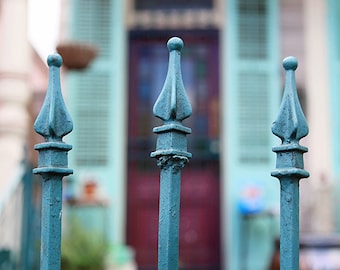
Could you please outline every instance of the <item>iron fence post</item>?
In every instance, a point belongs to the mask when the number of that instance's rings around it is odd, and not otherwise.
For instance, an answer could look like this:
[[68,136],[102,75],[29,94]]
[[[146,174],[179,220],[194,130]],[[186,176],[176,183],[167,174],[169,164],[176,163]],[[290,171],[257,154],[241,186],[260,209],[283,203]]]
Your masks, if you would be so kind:
[[304,168],[303,154],[309,150],[305,147],[300,145],[299,140],[308,135],[308,126],[299,101],[296,88],[295,75],[295,71],[298,65],[296,58],[292,57],[286,57],[283,62],[283,66],[286,72],[285,86],[282,101],[277,119],[272,126],[272,133],[282,140],[281,146],[273,147],[273,151],[277,153],[276,165],[276,169],[270,174],[280,180],[280,187],[281,191],[280,196],[280,270],[299,270],[299,179],[308,177],[309,173]]
[[168,71],[163,88],[154,106],[153,111],[154,115],[164,121],[163,125],[153,129],[154,133],[158,134],[156,151],[152,152],[150,156],[158,159],[158,165],[161,169],[160,180],[159,228],[158,237],[158,270],[173,270],[178,269],[179,222],[180,212],[180,194],[181,170],[191,157],[191,153],[187,152],[187,140],[186,135],[191,133],[191,129],[182,125],[182,121],[191,115],[192,109],[185,91],[182,79],[180,63],[180,57],[183,46],[183,42],[180,38],[174,37],[169,40],[167,44],[170,54]]
[[42,209],[41,232],[41,260],[40,269],[45,270],[60,270],[61,240],[62,197],[62,178],[67,175],[72,174],[72,170],[67,167],[68,163],[67,156],[68,151],[73,147],[61,141],[64,136],[72,131],[73,125],[71,118],[66,108],[62,95],[60,85],[60,67],[62,63],[61,55],[55,54],[49,56],[47,60],[49,68],[49,81],[45,99],[40,112],[35,122],[34,127],[35,131],[44,137],[45,142],[35,145],[35,149],[39,151],[38,168],[33,169],[33,173],[42,175]]

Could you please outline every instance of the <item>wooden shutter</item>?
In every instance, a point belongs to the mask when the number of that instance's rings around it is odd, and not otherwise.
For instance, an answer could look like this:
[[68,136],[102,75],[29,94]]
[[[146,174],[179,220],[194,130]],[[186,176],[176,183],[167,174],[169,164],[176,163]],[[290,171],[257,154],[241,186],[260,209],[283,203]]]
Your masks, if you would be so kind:
[[77,92],[76,112],[75,116],[77,125],[76,144],[77,148],[76,164],[79,166],[103,166],[107,165],[108,161],[109,150],[107,146],[109,145],[109,136],[108,132],[109,128],[109,94],[110,89],[108,84],[109,80],[109,76],[104,72],[90,71],[83,74],[83,79],[79,81],[78,86],[80,91]]
[[237,135],[236,138],[237,149],[236,158],[240,165],[267,165],[271,158],[271,138],[270,127],[274,116],[271,111],[273,99],[276,95],[277,89],[273,89],[272,79],[278,80],[276,74],[273,74],[273,62],[276,63],[272,51],[278,49],[271,47],[272,32],[270,28],[273,27],[272,17],[269,0],[239,0],[235,5],[236,10],[235,25],[236,23],[235,42],[236,42],[235,51],[236,57],[234,65],[235,70],[233,90],[236,96],[236,108],[237,114],[236,121],[237,125],[236,130]]
[[237,156],[240,163],[245,164],[261,164],[268,163],[270,156],[270,128],[269,101],[270,103],[269,92],[268,75],[265,71],[245,70],[240,70],[238,76],[238,83],[236,87],[238,95],[238,128],[237,132],[239,133],[238,139],[239,151]]
[[78,41],[82,41],[93,44],[98,47],[99,51],[99,58],[104,58],[110,56],[110,41],[111,37],[110,33],[111,19],[111,0],[75,0],[74,11],[74,20],[72,37]]
[[110,77],[110,57],[111,37],[110,33],[111,19],[111,1],[107,0],[75,0],[73,8],[74,19],[72,31],[72,38],[77,41],[93,44],[98,50],[98,55],[89,68],[84,71],[71,73],[71,78],[72,84],[71,91],[73,115],[75,124],[74,144],[75,152],[75,165],[81,167],[102,167],[108,165],[110,144],[110,104],[112,87]]

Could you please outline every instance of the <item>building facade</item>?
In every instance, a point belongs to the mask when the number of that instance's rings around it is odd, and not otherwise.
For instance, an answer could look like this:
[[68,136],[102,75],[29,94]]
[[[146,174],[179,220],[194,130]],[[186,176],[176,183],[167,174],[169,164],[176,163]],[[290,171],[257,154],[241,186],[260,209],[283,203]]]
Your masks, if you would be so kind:
[[305,0],[254,0],[146,1],[128,0],[72,0],[67,8],[67,39],[93,45],[97,50],[97,56],[87,69],[67,72],[67,90],[69,107],[75,123],[74,133],[68,138],[75,148],[70,155],[70,165],[75,172],[71,179],[75,182],[76,196],[80,197],[84,186],[90,182],[97,185],[99,197],[104,201],[106,216],[101,222],[107,224],[107,237],[113,245],[128,245],[133,248],[139,269],[156,269],[158,212],[158,169],[155,161],[149,158],[149,153],[155,149],[155,138],[151,129],[160,124],[152,115],[152,107],[160,91],[166,75],[168,56],[166,45],[168,38],[175,35],[182,37],[185,45],[182,60],[182,69],[184,84],[193,107],[193,115],[185,122],[194,132],[188,137],[189,149],[194,155],[189,165],[183,170],[180,245],[180,264],[183,269],[266,269],[272,256],[274,241],[278,237],[279,183],[269,175],[275,164],[275,157],[270,148],[280,143],[271,133],[270,127],[278,111],[283,86],[281,62],[285,56],[294,55],[299,59],[299,67],[296,74],[298,91],[310,129],[310,135],[301,143],[309,147],[305,167],[311,174],[310,179],[301,181],[301,232],[327,234],[336,232],[338,227],[335,203],[331,195],[338,185],[340,147],[338,142],[340,127],[338,116],[338,50],[338,31],[340,6],[337,1]]

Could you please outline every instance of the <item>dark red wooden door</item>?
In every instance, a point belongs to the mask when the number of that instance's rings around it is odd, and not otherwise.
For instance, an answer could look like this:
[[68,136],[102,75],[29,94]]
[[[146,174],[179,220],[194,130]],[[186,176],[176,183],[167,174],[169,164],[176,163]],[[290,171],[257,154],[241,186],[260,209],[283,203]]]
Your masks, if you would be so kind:
[[157,269],[158,214],[159,190],[159,169],[156,165],[156,160],[152,160],[149,156],[150,152],[155,150],[156,137],[152,132],[152,128],[163,124],[152,115],[152,107],[162,88],[165,79],[168,66],[168,51],[166,45],[167,39],[176,34],[184,40],[185,46],[182,53],[182,67],[183,79],[186,90],[193,108],[193,115],[188,119],[184,121],[184,125],[192,128],[192,135],[188,135],[188,149],[194,156],[182,171],[179,264],[181,269],[220,269],[220,208],[219,203],[220,197],[219,190],[219,140],[218,119],[219,79],[218,33],[214,31],[195,31],[176,33],[138,31],[130,34],[129,46],[129,120],[128,163],[127,242],[136,250],[136,259],[140,269]]

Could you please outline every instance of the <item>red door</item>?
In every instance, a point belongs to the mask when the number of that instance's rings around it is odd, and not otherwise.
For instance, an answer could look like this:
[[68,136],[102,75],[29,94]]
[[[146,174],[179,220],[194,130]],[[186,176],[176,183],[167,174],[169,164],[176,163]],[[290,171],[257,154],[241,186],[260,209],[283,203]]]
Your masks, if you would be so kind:
[[193,108],[193,113],[191,117],[184,121],[184,125],[192,128],[192,134],[188,136],[188,149],[194,156],[182,171],[179,264],[181,269],[220,269],[220,233],[219,202],[220,198],[219,189],[219,142],[218,117],[219,79],[218,33],[214,31],[195,31],[175,33],[138,31],[130,33],[129,48],[129,121],[128,166],[127,241],[136,251],[136,259],[140,269],[157,269],[158,210],[159,194],[159,169],[156,165],[156,160],[149,158],[150,152],[155,151],[156,137],[152,132],[152,128],[163,124],[152,113],[152,107],[162,88],[165,79],[168,66],[168,51],[165,43],[171,36],[178,35],[184,40],[184,47],[181,61],[184,85]]

